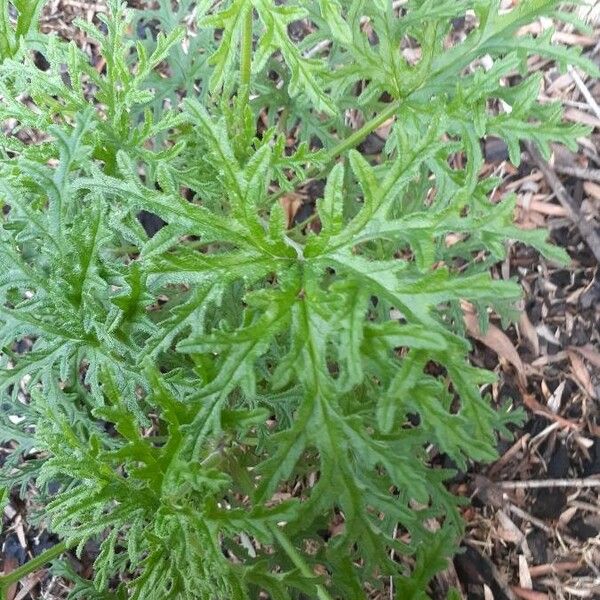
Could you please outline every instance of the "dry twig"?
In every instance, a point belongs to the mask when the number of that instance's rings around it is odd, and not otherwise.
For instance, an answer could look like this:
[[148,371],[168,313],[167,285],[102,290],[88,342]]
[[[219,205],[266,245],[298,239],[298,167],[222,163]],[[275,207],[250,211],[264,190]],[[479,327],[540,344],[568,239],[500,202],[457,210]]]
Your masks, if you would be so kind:
[[573,167],[557,164],[554,167],[555,171],[559,173],[571,176],[576,177],[583,180],[588,181],[600,182],[600,169],[591,169],[579,167]]
[[519,586],[510,586],[515,595],[524,600],[549,600],[549,596],[547,594],[528,589],[523,588]]
[[568,65],[568,71],[576,85],[584,97],[587,103],[594,113],[600,120],[600,106],[599,106],[584,82],[577,71],[570,65]]
[[529,571],[532,578],[536,578],[550,574],[555,574],[578,570],[582,566],[580,562],[572,561],[566,562],[549,563],[541,565],[537,565],[529,567]]
[[552,479],[540,480],[518,481],[502,481],[497,484],[503,489],[528,489],[551,488],[568,488],[568,487],[580,489],[587,488],[600,487],[600,478],[591,477],[583,479]]
[[526,143],[527,150],[530,155],[546,179],[561,204],[567,211],[571,219],[577,227],[598,262],[600,263],[600,236],[594,225],[583,217],[575,201],[562,184],[551,167],[543,158],[535,146],[530,143]]

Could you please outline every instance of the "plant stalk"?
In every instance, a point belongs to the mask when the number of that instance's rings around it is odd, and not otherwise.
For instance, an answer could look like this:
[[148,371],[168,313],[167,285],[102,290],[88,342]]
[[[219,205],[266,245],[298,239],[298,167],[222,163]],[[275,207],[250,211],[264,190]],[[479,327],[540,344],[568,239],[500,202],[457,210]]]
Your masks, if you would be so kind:
[[389,104],[384,110],[375,117],[367,122],[359,129],[333,147],[326,155],[326,160],[329,164],[338,156],[362,142],[367,136],[378,128],[396,113],[402,104],[403,99],[397,99]]
[[43,6],[46,0],[22,0],[13,2],[19,13],[16,26],[16,35],[17,39],[28,35],[31,31],[33,29],[37,28],[37,21]]
[[251,3],[248,2],[250,5],[244,18],[241,42],[240,75],[240,106],[243,110],[249,102],[251,77],[252,71],[253,33],[253,11]]
[[[276,525],[272,525],[270,529],[279,544],[304,577],[311,578],[315,577],[315,574],[313,573],[300,554],[280,528]],[[324,586],[316,584],[318,600],[333,600]]]
[[9,17],[9,9],[8,0],[0,0],[0,62],[12,56],[14,50],[10,42],[14,40],[14,35],[11,37],[12,29]]
[[12,584],[16,583],[29,574],[39,569],[59,556],[69,548],[69,544],[63,541],[50,548],[13,571],[7,574],[0,576],[0,590],[4,599],[5,593]]
[[[341,154],[357,145],[389,118],[393,116],[403,103],[404,97],[392,102],[378,115],[366,123],[359,129],[332,148],[325,156],[326,165],[321,171],[314,169],[308,171],[305,178],[295,177],[289,182],[293,190],[310,179],[318,178],[327,174],[329,165]],[[509,29],[514,29],[526,22],[538,12],[542,12],[539,6],[533,8],[533,14],[525,12],[527,9],[512,11],[517,14],[510,13],[504,17],[504,27],[494,31],[482,39],[478,40],[474,48],[467,48],[467,51],[452,58],[450,64],[444,64],[434,72],[430,78],[432,82],[437,77],[443,77],[444,73],[453,72],[452,66],[463,63],[465,66],[476,57],[477,51],[497,35]],[[287,193],[285,190],[280,190],[270,197],[272,201],[276,201]],[[548,8],[552,5],[551,0],[547,0]],[[414,88],[408,95],[415,91]]]
[[[367,136],[378,128],[396,113],[402,104],[403,99],[398,99],[391,103],[380,113],[349,136],[342,140],[326,153],[325,158],[325,164],[324,168],[318,171],[314,169],[308,171],[306,178],[296,177],[289,182],[293,189],[294,189],[310,179],[318,178],[327,174],[329,166],[340,155],[362,142]],[[275,201],[287,193],[286,190],[280,190],[271,196],[271,200]]]

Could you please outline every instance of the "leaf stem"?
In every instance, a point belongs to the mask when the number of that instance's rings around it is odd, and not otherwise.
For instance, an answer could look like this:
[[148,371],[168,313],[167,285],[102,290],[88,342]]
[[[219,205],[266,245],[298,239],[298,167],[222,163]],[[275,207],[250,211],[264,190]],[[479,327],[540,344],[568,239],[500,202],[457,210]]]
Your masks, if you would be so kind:
[[367,122],[359,129],[332,148],[326,155],[326,161],[329,163],[346,151],[354,147],[364,140],[367,136],[379,127],[395,114],[402,104],[403,99],[399,99],[392,102],[380,113],[375,117]]
[[16,5],[19,13],[17,18],[16,29],[16,38],[25,37],[31,28],[32,22],[36,12],[40,6],[39,0],[34,0],[25,3],[21,2]]
[[241,42],[240,75],[240,107],[244,108],[249,103],[252,62],[253,40],[253,9],[251,3],[248,2],[250,5],[244,18]]
[[13,571],[4,575],[0,576],[0,589],[3,597],[9,586],[19,581],[27,575],[37,570],[54,559],[67,550],[70,546],[67,542],[62,541],[46,551],[32,559]]
[[[480,39],[456,56],[451,52],[447,53],[429,78],[432,83],[439,77],[443,80],[447,75],[457,71],[451,67],[459,64],[465,66],[476,57],[477,51],[481,49],[495,37],[514,29],[531,19],[535,14],[542,13],[553,5],[552,0],[540,0],[541,5],[534,6],[532,10],[528,8],[519,8],[503,17],[502,26]],[[337,144],[325,154],[325,166],[320,170],[309,170],[304,177],[295,177],[290,182],[290,187],[294,189],[311,179],[319,178],[326,175],[331,162],[341,154],[357,145],[376,129],[395,114],[406,98],[418,89],[422,87],[425,81],[421,81],[416,87],[402,98],[397,99],[389,104],[383,111],[352,134]],[[281,190],[271,195],[270,200],[275,201],[286,194],[286,190]]]
[[[325,165],[321,170],[309,170],[305,177],[296,177],[290,181],[290,185],[293,190],[310,179],[318,178],[326,174],[330,165],[337,157],[358,144],[395,114],[402,104],[403,99],[397,99],[391,103],[380,113],[366,123],[359,129],[346,138],[342,140],[327,152],[324,157]],[[287,193],[286,190],[282,189],[272,195],[270,200],[275,201]]]
[[[314,578],[315,576],[300,554],[280,528],[276,525],[272,525],[270,529],[277,541],[304,577],[310,578]],[[323,585],[319,584],[316,584],[318,600],[333,600],[333,599]]]

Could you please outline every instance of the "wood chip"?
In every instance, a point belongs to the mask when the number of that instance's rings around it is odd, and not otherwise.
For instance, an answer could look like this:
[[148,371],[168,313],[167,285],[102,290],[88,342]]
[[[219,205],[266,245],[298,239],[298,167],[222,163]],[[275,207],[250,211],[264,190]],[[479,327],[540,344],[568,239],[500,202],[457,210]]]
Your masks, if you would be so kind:
[[493,324],[488,325],[488,330],[483,334],[480,329],[477,316],[471,312],[464,312],[464,321],[469,335],[476,339],[495,352],[501,358],[508,362],[515,368],[518,379],[521,385],[525,388],[526,382],[525,367],[516,349],[506,334]]
[[548,398],[546,403],[548,407],[553,413],[557,414],[560,409],[562,401],[562,397],[566,384],[566,380],[563,380],[557,387],[554,392]]
[[514,458],[525,451],[528,442],[531,437],[529,433],[526,433],[520,437],[514,443],[492,466],[489,471],[488,475],[492,477],[496,474],[508,463]]
[[[568,192],[550,166],[543,158],[536,147],[530,143],[526,143],[526,147],[529,154],[542,172],[548,183],[551,188],[563,207],[568,211],[569,217],[577,227],[579,231],[597,260],[600,264],[600,235],[593,223],[586,220],[582,215],[579,207],[573,198]],[[600,124],[600,120],[596,121]]]
[[500,509],[504,506],[504,498],[503,493],[499,486],[483,475],[476,474],[474,478],[475,492],[477,496],[483,503],[494,507]]
[[600,184],[589,181],[584,181],[583,188],[586,194],[593,199],[600,201]]
[[517,201],[517,205],[527,211],[532,212],[536,212],[543,215],[558,217],[563,217],[567,216],[566,210],[562,207],[552,203],[531,199],[526,203],[523,197],[519,197]]
[[535,413],[546,417],[556,422],[563,428],[577,431],[581,429],[581,425],[553,413],[546,407],[541,404],[530,394],[524,393],[523,398],[524,404]]
[[569,562],[565,562],[549,563],[541,565],[531,566],[529,567],[529,571],[532,578],[536,578],[550,574],[558,574],[576,570],[580,568],[581,564],[579,562],[571,561]]
[[554,165],[555,170],[559,173],[567,175],[581,179],[587,182],[600,182],[600,169],[592,169],[573,166],[566,166],[558,163]]
[[553,42],[560,43],[568,45],[573,45],[585,47],[593,46],[597,43],[597,39],[593,37],[589,36],[575,34],[562,31],[556,31],[553,36]]
[[571,107],[566,110],[564,114],[565,119],[569,121],[600,129],[600,119],[597,117],[581,110]]
[[503,540],[518,545],[523,541],[524,537],[523,533],[504,511],[501,510],[497,512],[497,517],[499,525],[496,529],[497,535]]
[[[22,586],[18,593],[13,600],[24,600],[32,591],[46,576],[46,572],[44,569],[43,571],[30,574],[22,583]],[[31,597],[36,597],[32,595]]]
[[[11,573],[19,567],[19,565],[15,557],[11,556],[5,556],[3,562],[3,569],[2,574],[7,575]],[[17,582],[8,587],[5,593],[6,600],[13,600],[16,594],[17,590]]]
[[19,543],[24,550],[27,550],[28,544],[26,537],[22,519],[21,515],[17,515],[14,526],[17,536]]
[[576,352],[580,354],[588,361],[593,365],[600,368],[600,352],[594,348],[591,344],[583,346],[578,347],[572,346],[568,350]]
[[590,398],[597,399],[597,397],[591,378],[590,374],[583,360],[579,354],[573,351],[567,351],[571,364],[572,372],[575,380]]
[[547,594],[523,588],[519,586],[511,586],[512,591],[516,596],[525,600],[550,600],[550,598]]
[[557,522],[558,528],[564,529],[567,526],[578,511],[577,507],[571,506],[561,513],[559,517]]
[[493,593],[491,589],[485,584],[483,585],[484,593],[484,600],[495,600],[494,594]]
[[519,329],[521,333],[527,341],[529,346],[533,352],[536,357],[539,356],[540,352],[539,341],[537,333],[528,316],[524,310],[520,315],[519,322]]
[[298,211],[302,205],[303,201],[301,196],[292,192],[290,192],[281,198],[279,201],[284,211],[286,218],[286,225],[288,229],[292,226],[295,216]]
[[528,564],[525,556],[521,554],[518,556],[519,574],[519,579],[520,587],[526,589],[533,589],[532,579],[529,570]]

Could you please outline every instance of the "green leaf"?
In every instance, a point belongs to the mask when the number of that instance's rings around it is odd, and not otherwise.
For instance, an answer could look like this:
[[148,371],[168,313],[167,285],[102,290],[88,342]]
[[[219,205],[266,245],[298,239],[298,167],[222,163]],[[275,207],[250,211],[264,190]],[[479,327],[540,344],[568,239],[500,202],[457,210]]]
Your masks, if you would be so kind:
[[[96,25],[79,21],[80,35],[72,44],[36,31],[41,2],[0,0],[0,169],[0,406],[0,441],[11,450],[0,470],[1,487],[34,496],[53,534],[81,554],[89,539],[101,543],[88,581],[63,564],[52,571],[69,581],[74,600],[228,599],[365,598],[386,580],[398,598],[426,599],[429,582],[446,564],[461,536],[461,500],[447,486],[454,473],[431,463],[429,448],[445,454],[462,471],[473,461],[494,461],[499,440],[523,417],[508,404],[498,409],[486,393],[495,382],[494,373],[474,366],[460,306],[471,302],[481,320],[514,318],[520,286],[496,277],[511,239],[531,246],[551,261],[566,261],[566,254],[549,243],[545,230],[520,230],[514,223],[515,197],[498,198],[501,181],[483,169],[482,139],[500,135],[516,164],[524,139],[548,153],[557,141],[575,150],[585,128],[565,123],[560,103],[538,103],[540,77],[523,68],[535,57],[598,73],[577,48],[553,43],[551,30],[534,37],[522,31],[541,17],[572,22],[560,0],[527,0],[507,10],[501,0],[410,0],[398,7],[387,0],[177,0],[157,0],[136,10],[112,0]],[[451,23],[468,15],[466,35],[452,34]],[[94,61],[76,45],[80,38],[93,40]]]
[[233,68],[239,57],[239,46],[245,19],[248,11],[252,10],[252,2],[248,0],[234,0],[229,7],[222,11],[203,18],[200,22],[201,26],[224,30],[218,49],[211,56],[210,61],[215,67],[210,80],[210,90],[214,92],[223,87],[227,93],[231,90],[235,76]]
[[348,23],[344,20],[340,3],[336,0],[318,0],[322,18],[328,25],[334,39],[339,42],[345,44],[351,44],[352,40],[352,32]]
[[265,33],[261,39],[258,50],[259,56],[257,63],[262,66],[268,55],[276,51],[280,51],[290,71],[290,79],[288,85],[288,92],[292,98],[303,94],[313,103],[316,109],[332,115],[337,113],[336,105],[319,83],[319,76],[323,71],[323,66],[320,61],[302,57],[298,49],[291,41],[288,34],[287,27],[290,23],[305,16],[303,11],[295,7],[277,6],[270,0],[255,0],[255,5],[265,29]]
[[394,425],[398,401],[404,396],[411,393],[415,386],[421,381],[426,360],[423,354],[418,352],[411,352],[403,361],[389,388],[378,404],[377,413],[378,425],[383,433],[389,433],[392,429]]

